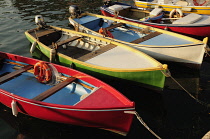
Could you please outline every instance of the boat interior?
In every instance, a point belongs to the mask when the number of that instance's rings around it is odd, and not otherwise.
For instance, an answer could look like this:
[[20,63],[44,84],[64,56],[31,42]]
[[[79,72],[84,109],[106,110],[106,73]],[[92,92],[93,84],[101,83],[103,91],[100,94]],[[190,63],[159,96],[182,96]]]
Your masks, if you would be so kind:
[[76,20],[75,21],[88,29],[92,30],[96,32],[101,28],[104,28],[110,31],[111,34],[113,35],[114,39],[120,40],[125,42],[129,42],[138,44],[147,45],[154,45],[154,41],[158,43],[155,43],[156,46],[170,46],[175,45],[190,44],[193,42],[192,41],[184,39],[185,38],[179,38],[175,36],[170,35],[159,32],[154,31],[152,27],[143,28],[135,26],[130,25],[128,24],[116,23],[112,21],[93,16],[87,16],[89,15],[85,16],[81,17],[83,18],[76,19],[76,18],[72,20]]
[[72,77],[59,73],[59,78],[57,77],[58,80],[61,80],[56,84],[52,85],[51,83],[46,83],[46,84],[38,82],[33,73],[33,66],[31,65],[25,65],[24,63],[18,62],[13,61],[8,59],[1,59],[0,82],[0,88],[6,91],[19,96],[22,97],[35,100],[40,101],[56,104],[66,105],[70,105],[73,106],[77,104],[86,97],[90,94],[97,90],[98,88],[88,83],[74,77]]
[[[123,107],[127,104],[116,96],[121,95],[115,92],[115,91],[111,89],[113,92],[108,91],[105,86],[101,85],[97,87],[80,79],[73,76],[65,75],[67,74],[56,73],[60,75],[55,78],[60,81],[56,82],[52,81],[45,83],[41,83],[35,78],[34,73],[33,65],[27,65],[24,63],[15,61],[8,59],[0,59],[1,63],[0,69],[0,90],[6,91],[10,94],[4,94],[18,101],[22,101],[28,103],[34,103],[31,100],[38,101],[54,104],[73,106],[76,108],[110,108],[114,106],[117,107]],[[23,98],[31,99],[29,100],[21,100]],[[55,68],[54,66],[51,70]],[[103,103],[100,102],[103,100]],[[128,106],[130,105],[128,102]],[[54,82],[54,84],[51,83]],[[3,93],[5,92],[0,92]],[[18,97],[15,96],[20,96]]]
[[[157,18],[154,17],[160,16],[162,15],[163,17],[162,13],[162,9],[160,7],[159,9],[157,8],[153,9],[152,11],[148,10],[140,9],[136,8],[132,8],[131,6],[122,5],[114,4],[116,5],[109,6],[107,9],[111,10],[114,14],[115,16],[119,16],[126,17],[131,19],[143,21],[148,22],[159,22],[159,20],[157,20]],[[162,17],[157,17],[160,18]]]

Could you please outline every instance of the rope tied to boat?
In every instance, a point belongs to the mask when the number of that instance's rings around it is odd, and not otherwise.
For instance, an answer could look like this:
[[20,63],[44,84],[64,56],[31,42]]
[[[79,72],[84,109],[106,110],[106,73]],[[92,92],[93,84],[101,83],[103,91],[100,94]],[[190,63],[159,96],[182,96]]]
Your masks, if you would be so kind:
[[192,98],[197,102],[201,104],[202,105],[207,106],[205,107],[210,108],[210,104],[208,104],[196,98],[188,91],[174,78],[173,77],[170,72],[169,69],[164,70],[166,71],[161,70],[162,73],[167,77],[169,77],[178,85]]
[[210,56],[210,53],[209,55],[210,48],[205,47],[205,55],[206,53],[205,57]]
[[156,138],[161,139],[155,132],[150,129],[148,125],[147,125],[136,111],[124,111],[124,113],[133,114],[135,115],[140,122],[149,132],[153,134]]

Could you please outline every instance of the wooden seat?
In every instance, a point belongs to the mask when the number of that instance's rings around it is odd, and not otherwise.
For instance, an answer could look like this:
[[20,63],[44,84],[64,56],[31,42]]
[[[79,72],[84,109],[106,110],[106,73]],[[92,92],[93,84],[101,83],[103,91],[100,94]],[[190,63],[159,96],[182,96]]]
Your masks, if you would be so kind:
[[61,82],[58,84],[49,89],[44,92],[33,98],[33,100],[40,101],[41,101],[49,97],[58,91],[63,88],[77,79],[76,77],[70,77],[68,78],[62,82]]
[[[60,46],[68,43],[76,40],[82,37],[77,36],[74,36],[72,37],[67,39],[56,43],[57,45],[55,46]],[[53,48],[53,46],[51,45],[48,47]]]
[[132,41],[131,42],[131,43],[135,43],[138,44],[142,42],[150,39],[161,34],[160,32],[153,32],[149,34],[136,40]]
[[28,65],[20,69],[5,75],[0,78],[0,84],[1,84],[9,80],[10,80],[24,72],[32,68],[34,66],[32,65]]
[[51,34],[57,32],[56,30],[45,30],[43,31],[39,32],[36,34],[36,38],[37,36],[38,38],[43,36]]
[[104,28],[108,30],[118,27],[119,27],[125,24],[126,23],[119,23],[115,24],[109,27]]
[[109,45],[104,46],[101,48],[97,50],[87,54],[79,58],[77,59],[81,61],[86,61],[92,58],[105,52],[117,46],[118,45],[111,44],[107,44]]
[[80,38],[82,38],[78,36],[74,36],[70,38],[63,41],[57,43],[58,46],[71,42]]

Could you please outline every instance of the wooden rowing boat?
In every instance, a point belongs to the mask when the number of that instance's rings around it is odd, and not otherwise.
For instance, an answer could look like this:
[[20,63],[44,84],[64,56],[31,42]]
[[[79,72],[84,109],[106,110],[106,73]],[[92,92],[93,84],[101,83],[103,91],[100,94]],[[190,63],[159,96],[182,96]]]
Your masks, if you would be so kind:
[[128,21],[105,16],[86,12],[80,14],[76,12],[77,13],[72,13],[69,19],[70,23],[75,27],[75,30],[107,38],[113,41],[116,41],[127,45],[143,52],[149,55],[158,60],[174,62],[196,69],[199,69],[202,63],[204,54],[205,53],[205,49],[207,45],[208,38],[206,38],[202,41],[194,38],[182,35],[177,33],[148,26]]
[[151,57],[126,45],[107,39],[100,37],[84,33],[62,28],[51,26],[47,26],[47,27],[32,29],[25,32],[26,36],[31,43],[36,42],[36,47],[47,56],[50,57],[52,51],[56,51],[54,61],[60,64],[67,66],[72,66],[76,69],[97,77],[101,79],[114,79],[123,81],[130,82],[152,89],[161,89],[164,87],[165,77],[162,72],[167,69],[167,65],[162,64]]
[[164,11],[168,11],[169,12],[173,10],[174,9],[179,9],[183,11],[185,13],[190,13],[203,14],[210,15],[210,10],[209,12],[210,7],[209,2],[208,0],[202,0],[200,1],[204,1],[200,3],[196,1],[199,1],[197,0],[188,0],[184,1],[180,0],[167,0],[169,1],[163,0],[152,0],[144,1],[134,0],[134,2],[137,7],[146,8],[152,9],[156,7],[160,7],[164,9]]
[[[12,108],[13,115],[17,116],[19,112],[34,117],[50,121],[81,126],[94,127],[112,131],[124,135],[126,135],[130,129],[132,123],[133,115],[125,112],[135,112],[134,102],[131,101],[115,89],[107,84],[98,79],[89,75],[67,67],[30,58],[8,53],[0,52],[0,60],[1,64],[0,69],[0,102],[8,107]],[[47,78],[51,78],[48,82],[44,83],[43,80],[47,80]],[[38,75],[35,77],[38,64]],[[38,78],[42,73],[42,77]]]
[[[148,16],[149,13],[154,13],[159,14],[160,11],[163,11],[163,8],[155,8],[151,11],[138,8],[135,6],[117,2],[107,5],[101,6],[100,8],[101,12],[103,15],[125,20],[138,23],[141,24],[167,30],[179,33],[193,37],[197,38],[198,37],[210,37],[210,16],[208,15],[201,15],[194,13],[193,13],[186,15],[179,9],[175,9],[171,11],[170,10],[170,14],[164,14],[163,18],[161,18],[158,20],[150,19]],[[144,17],[149,19],[147,19],[147,21],[140,20]],[[117,9],[118,11],[114,10]]]

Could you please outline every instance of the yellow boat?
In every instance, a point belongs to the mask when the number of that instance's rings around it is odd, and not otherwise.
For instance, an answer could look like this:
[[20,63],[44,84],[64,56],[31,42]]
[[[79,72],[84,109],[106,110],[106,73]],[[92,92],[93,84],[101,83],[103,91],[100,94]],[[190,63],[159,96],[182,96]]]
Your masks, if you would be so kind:
[[147,8],[152,9],[156,7],[160,7],[164,9],[163,10],[170,12],[174,9],[179,9],[184,13],[190,13],[203,14],[210,15],[210,2],[207,0],[188,0],[184,1],[178,0],[162,0],[144,1],[134,0],[135,4],[135,6],[143,8]]

